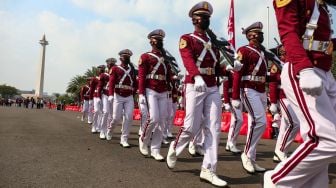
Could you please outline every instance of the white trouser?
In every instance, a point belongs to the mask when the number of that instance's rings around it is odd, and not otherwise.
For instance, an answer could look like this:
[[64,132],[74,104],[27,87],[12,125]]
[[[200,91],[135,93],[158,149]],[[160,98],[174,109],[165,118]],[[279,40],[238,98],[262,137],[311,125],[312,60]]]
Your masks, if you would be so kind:
[[172,98],[168,98],[167,101],[167,109],[168,113],[167,120],[165,122],[165,128],[163,134],[164,138],[166,138],[169,132],[170,134],[171,132],[171,130],[173,126],[173,122],[177,108],[177,104],[175,103],[173,103]]
[[93,121],[92,126],[95,127],[96,130],[100,131],[100,127],[99,127],[101,120],[102,109],[102,105],[101,101],[98,101],[98,97],[94,97],[93,100],[93,105],[94,109],[93,114]]
[[92,123],[93,121],[93,113],[94,109],[93,111],[94,107],[93,100],[89,100],[88,109],[88,123]]
[[302,91],[299,86],[299,82],[296,76],[293,72],[292,64],[286,63],[283,68],[281,75],[281,83],[286,83],[282,85],[287,98],[290,102],[294,112],[295,112],[300,123],[300,132],[304,141],[286,161],[280,162],[271,173],[271,178],[277,187],[314,188],[312,187],[327,188],[328,186],[328,167],[330,163],[335,162],[336,156],[336,84],[335,80],[331,72],[326,72],[320,69],[314,68],[315,71],[323,81],[323,86],[322,95],[315,97],[311,96]]
[[89,108],[89,100],[85,100],[83,101],[82,110],[82,119],[84,119],[88,116]]
[[148,112],[147,105],[145,104],[140,104],[139,102],[139,106],[141,115],[139,132],[141,133],[143,132],[143,128],[144,128],[148,120]]
[[244,151],[248,158],[255,162],[256,159],[256,147],[264,132],[266,125],[266,111],[265,111],[267,103],[267,98],[266,93],[261,93],[253,89],[248,88],[244,88],[243,91],[242,97],[244,100],[244,104],[248,112],[248,130],[246,144],[244,150]]
[[185,105],[186,115],[184,120],[184,124],[176,138],[174,147],[175,147],[177,156],[182,152],[189,142],[197,133],[202,128],[204,132],[204,140],[203,149],[205,150],[205,154],[203,160],[202,167],[210,170],[216,172],[218,149],[219,140],[221,124],[221,101],[219,92],[218,87],[207,87],[206,92],[201,92],[195,91],[193,84],[187,84],[186,87],[186,107]]
[[111,106],[109,101],[108,100],[108,96],[104,94],[102,94],[102,100],[101,98],[102,104],[102,111],[100,125],[100,131],[104,133],[105,134],[107,133],[108,121],[108,116],[110,113]]
[[282,115],[281,120],[279,132],[276,144],[275,150],[277,150],[286,153],[288,152],[288,149],[294,140],[299,130],[299,121],[295,114],[292,107],[291,107],[289,102],[287,98],[284,98],[279,100],[281,112]]
[[153,90],[147,88],[146,91],[146,96],[148,105],[149,113],[149,122],[144,126],[143,131],[141,138],[144,144],[148,145],[151,138],[151,152],[156,153],[160,152],[161,145],[163,137],[164,122],[166,119],[168,114],[167,111],[167,92],[165,92],[159,93]]
[[108,128],[111,129],[115,129],[113,128],[123,120],[123,122],[121,132],[121,137],[120,141],[123,142],[127,142],[131,127],[133,121],[133,117],[134,103],[133,95],[126,97],[121,96],[115,93],[114,95],[113,110],[113,117],[111,123],[111,127]]
[[233,144],[231,145],[236,145],[237,139],[240,132],[240,131],[243,121],[242,105],[241,104],[240,108],[235,108],[231,105],[230,104],[231,108],[230,112],[231,112],[230,126],[228,134],[227,145]]

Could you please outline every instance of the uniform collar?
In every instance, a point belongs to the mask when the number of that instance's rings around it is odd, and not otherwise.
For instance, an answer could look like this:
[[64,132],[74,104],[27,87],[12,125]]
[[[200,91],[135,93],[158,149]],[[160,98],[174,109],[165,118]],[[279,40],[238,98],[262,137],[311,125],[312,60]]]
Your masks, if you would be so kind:
[[255,48],[256,49],[260,50],[260,46],[257,44],[251,41],[250,41],[248,45],[251,47]]
[[162,55],[162,52],[160,50],[156,49],[152,49],[151,53],[152,51],[152,53]]

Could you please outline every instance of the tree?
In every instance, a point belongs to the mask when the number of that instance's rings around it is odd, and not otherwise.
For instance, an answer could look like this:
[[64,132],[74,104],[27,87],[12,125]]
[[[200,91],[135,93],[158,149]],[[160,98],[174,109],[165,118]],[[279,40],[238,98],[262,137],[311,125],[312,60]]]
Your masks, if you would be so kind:
[[92,77],[98,76],[97,72],[98,68],[96,67],[92,67],[92,68],[87,70],[85,73],[85,75],[87,78]]
[[87,77],[78,75],[71,79],[71,80],[68,84],[68,86],[66,92],[70,94],[71,94],[71,95],[75,101],[78,101],[80,98],[80,91],[83,85],[84,86],[86,83],[86,78]]
[[0,85],[0,95],[4,98],[12,98],[14,96],[18,94],[18,89],[15,89],[17,88],[10,86],[5,85],[7,84],[2,84],[4,85]]

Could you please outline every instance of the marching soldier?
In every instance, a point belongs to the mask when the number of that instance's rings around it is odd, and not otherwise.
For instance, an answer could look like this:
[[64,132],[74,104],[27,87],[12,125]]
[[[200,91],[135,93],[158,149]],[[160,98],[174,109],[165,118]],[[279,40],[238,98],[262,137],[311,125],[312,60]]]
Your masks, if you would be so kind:
[[234,72],[233,78],[232,95],[232,104],[234,108],[240,108],[241,103],[240,101],[241,95],[248,113],[249,122],[248,123],[248,131],[246,143],[244,150],[241,156],[243,167],[248,173],[264,172],[265,168],[260,167],[256,162],[256,147],[266,127],[266,113],[265,111],[267,103],[267,97],[265,92],[265,88],[267,69],[267,61],[262,50],[263,35],[262,28],[263,26],[261,22],[256,22],[243,30],[243,34],[245,34],[249,44],[238,49],[238,56],[243,64],[242,70]]
[[81,100],[83,104],[82,105],[82,114],[81,121],[84,121],[87,116],[88,116],[89,112],[89,99],[90,95],[89,97],[90,88],[89,86],[91,78],[88,78],[86,79],[87,83],[83,86],[82,87],[80,91]]
[[131,63],[130,58],[133,54],[131,50],[126,49],[119,52],[121,64],[113,67],[111,72],[109,84],[109,94],[112,99],[113,103],[113,116],[112,121],[108,129],[107,140],[111,140],[112,136],[112,132],[116,125],[123,120],[121,135],[120,140],[120,145],[125,148],[129,148],[130,146],[128,142],[128,138],[133,119],[134,101],[133,95],[136,90],[137,82],[136,84],[135,69]]
[[171,142],[167,156],[167,167],[174,168],[177,160],[177,156],[181,153],[191,139],[200,129],[204,129],[205,139],[203,144],[205,152],[201,169],[200,180],[205,181],[217,186],[225,186],[228,184],[219,178],[216,174],[217,159],[221,120],[221,102],[219,90],[216,84],[216,77],[221,71],[219,63],[219,50],[212,45],[205,31],[209,28],[210,22],[210,17],[213,11],[212,7],[208,2],[202,1],[191,8],[189,15],[192,19],[195,30],[193,33],[183,35],[180,39],[179,48],[182,59],[187,72],[185,79],[186,88],[185,97],[185,105],[186,114],[183,127],[180,130],[175,141]]
[[223,84],[223,89],[224,101],[223,106],[224,104],[224,109],[231,112],[230,126],[226,145],[225,150],[228,151],[232,152],[234,154],[240,154],[241,150],[237,148],[236,144],[237,140],[243,121],[242,105],[241,105],[237,108],[233,108],[231,103],[232,89],[233,73],[230,71],[225,71],[225,74]]
[[331,162],[335,160],[336,154],[336,107],[336,82],[331,72],[333,47],[336,43],[336,40],[331,38],[332,33],[331,24],[331,15],[329,10],[329,6],[336,6],[336,2],[332,0],[308,0],[304,1],[294,0],[274,0],[274,5],[281,41],[284,46],[286,53],[286,59],[288,62],[283,67],[281,74],[282,87],[288,99],[300,122],[300,132],[304,141],[286,161],[279,163],[275,169],[264,174],[264,187],[328,187],[328,167]]
[[171,78],[171,71],[169,66],[164,59],[165,53],[163,46],[163,39],[165,36],[165,31],[158,29],[148,33],[148,38],[152,47],[152,51],[142,54],[139,60],[138,66],[139,68],[139,103],[147,105],[149,119],[143,130],[142,134],[139,139],[139,146],[140,152],[144,155],[149,155],[149,142],[150,144],[150,154],[156,161],[163,161],[164,157],[160,153],[163,136],[164,126],[164,122],[167,118],[168,114],[167,109],[167,94],[168,84]]
[[[91,132],[94,133],[100,132],[100,125],[102,109],[101,98],[100,99],[101,94],[98,93],[99,77],[100,76],[96,76],[91,79],[90,88],[90,99],[93,99],[93,117],[92,128]],[[97,67],[98,69],[97,71],[98,75],[105,72],[105,65],[101,65]]]
[[[284,93],[283,89],[281,89],[281,80],[280,78],[281,70],[278,65],[272,64],[270,71],[269,94],[271,104],[269,110],[274,115],[279,114],[278,109],[278,103],[280,104],[281,114],[280,125],[279,132],[275,148],[273,160],[275,162],[280,162],[286,160],[287,158],[288,149],[294,140],[299,130],[299,121],[295,114],[295,113]],[[279,45],[275,50],[281,61],[285,62],[285,52],[283,46]]]

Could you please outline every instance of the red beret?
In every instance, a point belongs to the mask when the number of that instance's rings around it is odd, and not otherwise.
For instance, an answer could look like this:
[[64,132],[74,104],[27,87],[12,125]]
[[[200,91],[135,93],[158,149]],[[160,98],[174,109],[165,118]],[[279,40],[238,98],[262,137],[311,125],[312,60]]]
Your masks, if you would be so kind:
[[192,15],[204,15],[211,16],[213,12],[213,8],[212,8],[211,4],[205,1],[201,1],[203,2],[200,2],[195,5],[190,9],[189,13],[189,17],[192,17]]

